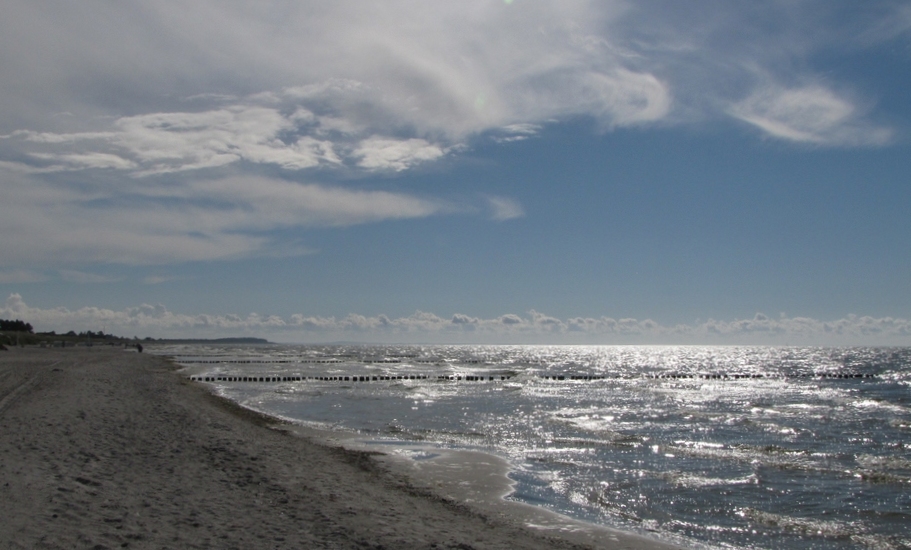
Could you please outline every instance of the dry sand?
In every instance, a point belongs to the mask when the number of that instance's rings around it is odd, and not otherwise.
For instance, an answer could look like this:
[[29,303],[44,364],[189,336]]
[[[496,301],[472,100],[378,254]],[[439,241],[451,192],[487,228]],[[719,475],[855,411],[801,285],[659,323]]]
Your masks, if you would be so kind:
[[[77,349],[14,349],[0,352],[0,548],[509,548],[600,548],[655,549],[668,547],[641,538],[605,530],[566,528],[571,522],[551,521],[538,511],[510,512],[511,507],[474,504],[469,491],[455,494],[450,489],[464,484],[428,477],[409,477],[374,454],[327,445],[318,440],[290,435],[289,427],[215,397],[202,385],[186,381],[165,358],[98,347]],[[441,460],[433,476],[466,460],[460,456],[454,461]]]

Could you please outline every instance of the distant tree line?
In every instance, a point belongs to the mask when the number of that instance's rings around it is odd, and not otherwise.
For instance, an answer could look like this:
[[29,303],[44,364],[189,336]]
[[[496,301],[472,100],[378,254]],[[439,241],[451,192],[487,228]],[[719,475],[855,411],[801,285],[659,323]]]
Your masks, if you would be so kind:
[[[77,333],[72,330],[69,331],[58,335],[73,338],[91,338],[114,339],[123,339],[123,338],[110,334],[106,334],[102,331],[94,332],[90,330]],[[45,332],[39,333],[40,335],[49,336],[58,336],[55,331]]]
[[0,320],[0,331],[20,332],[33,333],[33,328],[31,324],[17,319],[13,321],[9,320]]
[[[139,338],[135,336],[131,339],[105,333],[101,331],[84,331],[78,333],[72,330],[65,333],[58,334],[54,331],[35,333],[31,324],[20,320],[0,320],[0,333],[18,333],[14,335],[6,334],[0,334],[0,344],[16,342],[25,345],[62,341],[85,341],[90,344],[94,341],[101,340],[110,346],[116,343],[139,342]],[[263,344],[269,343],[266,339],[245,337],[239,338],[193,339],[160,339],[156,340],[147,336],[143,341],[152,342],[196,343],[208,343]]]
[[[67,332],[58,334],[54,331],[35,333],[32,324],[18,320],[0,320],[0,349],[6,349],[4,345],[26,346],[67,344],[72,345],[82,344],[87,345],[126,345],[130,340],[111,334],[107,334],[102,331],[86,331],[78,332],[71,330]],[[139,339],[134,337],[134,341]]]

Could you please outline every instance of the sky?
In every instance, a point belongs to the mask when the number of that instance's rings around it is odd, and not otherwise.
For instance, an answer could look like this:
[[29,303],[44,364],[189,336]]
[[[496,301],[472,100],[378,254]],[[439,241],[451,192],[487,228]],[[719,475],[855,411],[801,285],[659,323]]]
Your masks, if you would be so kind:
[[100,331],[131,337],[260,337],[279,342],[407,342],[418,343],[911,345],[911,3],[896,1],[771,0],[758,2],[617,0],[307,1],[162,0],[153,3],[4,0],[0,27],[0,318],[23,319],[40,331]]

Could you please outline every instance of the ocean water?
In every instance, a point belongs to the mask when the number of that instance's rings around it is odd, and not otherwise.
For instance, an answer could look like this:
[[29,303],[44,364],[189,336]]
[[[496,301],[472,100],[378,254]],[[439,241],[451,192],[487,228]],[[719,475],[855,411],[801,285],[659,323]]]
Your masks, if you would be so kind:
[[911,548],[911,348],[877,348],[565,346],[175,346],[149,350],[174,357],[192,377],[208,378],[216,391],[248,407],[307,424],[356,431],[366,440],[407,444],[418,441],[448,447],[484,450],[506,458],[512,465],[516,491],[509,497],[594,523],[642,533],[694,548],[883,549]]

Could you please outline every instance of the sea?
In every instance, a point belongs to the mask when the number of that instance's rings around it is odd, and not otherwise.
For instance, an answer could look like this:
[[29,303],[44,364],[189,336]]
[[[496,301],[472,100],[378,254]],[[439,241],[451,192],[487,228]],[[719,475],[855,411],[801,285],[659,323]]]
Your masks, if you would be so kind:
[[354,433],[363,440],[408,448],[415,444],[488,452],[509,461],[514,488],[508,499],[539,506],[582,521],[633,532],[696,549],[911,549],[911,348],[856,347],[834,348],[809,347],[454,345],[261,345],[159,345],[148,351],[173,357],[185,374],[246,407],[308,426]]

